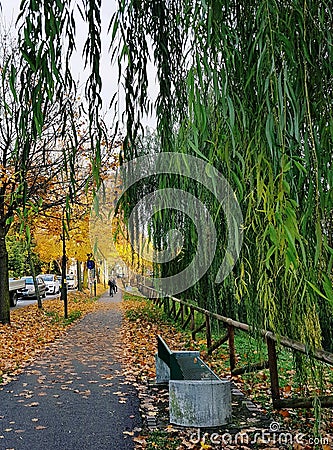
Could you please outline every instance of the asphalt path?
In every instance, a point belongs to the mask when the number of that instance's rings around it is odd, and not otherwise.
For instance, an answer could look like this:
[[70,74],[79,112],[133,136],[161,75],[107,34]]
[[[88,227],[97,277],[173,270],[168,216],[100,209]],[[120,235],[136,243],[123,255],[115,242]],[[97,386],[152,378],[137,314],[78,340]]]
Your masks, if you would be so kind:
[[[31,450],[128,450],[134,448],[133,435],[140,433],[141,421],[139,410],[139,402],[135,388],[125,377],[121,364],[116,355],[121,352],[122,344],[119,332],[122,319],[120,310],[109,305],[102,309],[89,314],[69,329],[65,336],[57,341],[10,383],[0,388],[0,449]],[[106,303],[119,302],[122,296],[119,292],[112,299],[106,294],[99,300]]]

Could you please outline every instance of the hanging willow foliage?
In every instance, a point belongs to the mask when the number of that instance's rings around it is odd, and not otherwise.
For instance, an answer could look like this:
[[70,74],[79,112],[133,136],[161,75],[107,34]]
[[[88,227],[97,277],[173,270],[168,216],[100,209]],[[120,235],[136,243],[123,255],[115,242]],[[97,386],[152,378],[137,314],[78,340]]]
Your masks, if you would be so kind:
[[[44,126],[45,110],[48,104],[56,102],[60,105],[60,118],[65,123],[71,119],[68,115],[66,105],[72,102],[77,94],[76,84],[71,73],[71,58],[76,46],[76,35],[75,10],[69,0],[59,0],[55,2],[51,0],[22,0],[17,21],[19,50],[21,59],[20,79],[16,80],[15,67],[10,67],[12,80],[11,85],[15,99],[20,102],[21,106],[18,122],[19,145],[24,148],[22,164],[30,157],[30,144],[40,138]],[[77,7],[87,24],[87,37],[83,52],[86,67],[91,70],[85,88],[85,95],[88,107],[89,126],[91,141],[93,174],[96,184],[99,185],[99,168],[101,159],[100,142],[106,136],[103,132],[100,117],[100,110],[102,105],[100,69],[99,65],[101,52],[101,19],[100,14],[101,0],[83,0]],[[20,90],[15,90],[15,85],[18,80]]]
[[[157,74],[159,90],[156,106],[161,152],[175,151],[194,155],[214,165],[231,183],[242,208],[244,219],[244,241],[241,254],[232,274],[219,286],[213,281],[226,244],[225,222],[213,197],[191,181],[172,175],[159,177],[159,188],[173,186],[190,192],[205,203],[215,217],[219,246],[210,271],[184,295],[208,308],[247,320],[254,327],[267,329],[307,343],[309,348],[320,347],[333,351],[332,228],[332,136],[333,132],[332,1],[293,0],[289,2],[260,0],[254,1],[129,1],[119,1],[119,10],[113,21],[113,27],[120,31],[123,54],[126,48],[127,126],[131,145],[125,145],[123,155],[125,162],[137,156],[135,152],[136,127],[147,108],[147,63],[150,47]],[[159,267],[161,275],[179,270],[179,264],[188,264],[195,252],[195,231],[192,223],[172,212],[165,211],[153,223],[155,245],[163,247],[166,233],[176,224],[182,229],[185,238],[183,258]],[[131,198],[127,198],[126,207],[131,209]]]

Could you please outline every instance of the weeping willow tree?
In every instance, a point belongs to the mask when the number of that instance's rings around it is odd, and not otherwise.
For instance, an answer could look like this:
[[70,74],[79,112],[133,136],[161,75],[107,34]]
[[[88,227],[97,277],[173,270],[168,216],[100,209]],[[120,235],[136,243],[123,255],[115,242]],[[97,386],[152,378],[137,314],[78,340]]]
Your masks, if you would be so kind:
[[[147,94],[147,61],[152,58],[156,68],[159,90],[156,107],[161,152],[178,152],[199,157],[219,170],[232,185],[243,212],[244,240],[241,253],[232,273],[220,284],[215,283],[216,272],[226,244],[226,224],[213,197],[187,178],[169,174],[155,180],[159,188],[174,186],[191,192],[211,209],[218,235],[219,245],[210,271],[184,294],[205,307],[243,318],[256,328],[262,328],[305,342],[310,348],[323,347],[333,351],[332,230],[332,139],[333,135],[332,12],[332,2],[304,0],[282,1],[162,1],[120,1],[118,14],[113,18],[113,31],[119,46],[120,60],[126,63],[126,82],[127,139],[123,151],[123,160],[128,161],[138,156],[137,140],[141,117],[151,107]],[[196,251],[196,238],[193,224],[172,211],[165,211],[152,221],[153,237],[156,247],[164,248],[165,236],[176,224],[183,230],[185,255],[158,268],[161,275],[179,270],[179,264],[188,263]],[[125,198],[123,210],[126,216],[140,194],[140,186]]]

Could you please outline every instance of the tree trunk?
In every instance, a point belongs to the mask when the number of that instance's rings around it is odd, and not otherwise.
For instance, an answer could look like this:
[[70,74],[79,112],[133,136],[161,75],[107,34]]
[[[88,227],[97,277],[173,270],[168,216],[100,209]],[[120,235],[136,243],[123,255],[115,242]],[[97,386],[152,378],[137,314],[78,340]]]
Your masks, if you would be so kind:
[[88,271],[86,263],[84,264],[83,279],[83,289],[87,289],[89,287],[88,284]]
[[6,231],[2,226],[0,229],[0,323],[5,324],[10,324],[10,301],[9,290],[8,267],[8,254],[5,241]]
[[67,270],[67,264],[66,247],[66,243],[65,224],[63,220],[62,244],[62,261],[61,268],[62,268],[61,272],[62,276],[61,291],[61,300],[63,300],[64,304],[64,316],[66,320],[68,317],[68,305],[67,301],[68,301],[67,295],[68,291],[67,292],[68,287],[66,278]]
[[36,275],[34,266],[32,258],[30,244],[28,249],[29,267],[30,265],[31,274],[33,278],[33,282],[34,284],[37,301],[38,308],[41,309],[42,309],[42,302],[40,293],[38,283],[36,279]]
[[77,281],[78,291],[82,291],[83,289],[82,290],[81,270],[81,262],[77,260]]

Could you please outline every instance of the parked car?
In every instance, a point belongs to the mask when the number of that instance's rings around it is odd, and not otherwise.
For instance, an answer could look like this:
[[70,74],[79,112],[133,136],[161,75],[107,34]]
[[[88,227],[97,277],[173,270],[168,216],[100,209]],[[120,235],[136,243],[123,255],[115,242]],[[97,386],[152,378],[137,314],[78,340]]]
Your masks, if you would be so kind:
[[60,282],[58,278],[55,274],[40,274],[37,278],[42,278],[46,286],[46,293],[49,294],[58,294],[60,291]]
[[[19,290],[20,295],[24,298],[22,299],[31,298],[36,298],[35,285],[34,287],[33,277],[31,276],[21,278],[25,280],[25,288]],[[42,278],[36,276],[36,280],[38,284],[39,292],[41,297],[44,298],[46,297],[46,286]]]
[[76,289],[77,287],[77,278],[75,274],[66,274],[67,288],[70,289]]
[[20,290],[24,288],[25,288],[25,280],[21,279],[19,279],[9,278],[9,286],[10,302],[10,306],[14,307],[17,303],[17,300],[20,295]]

